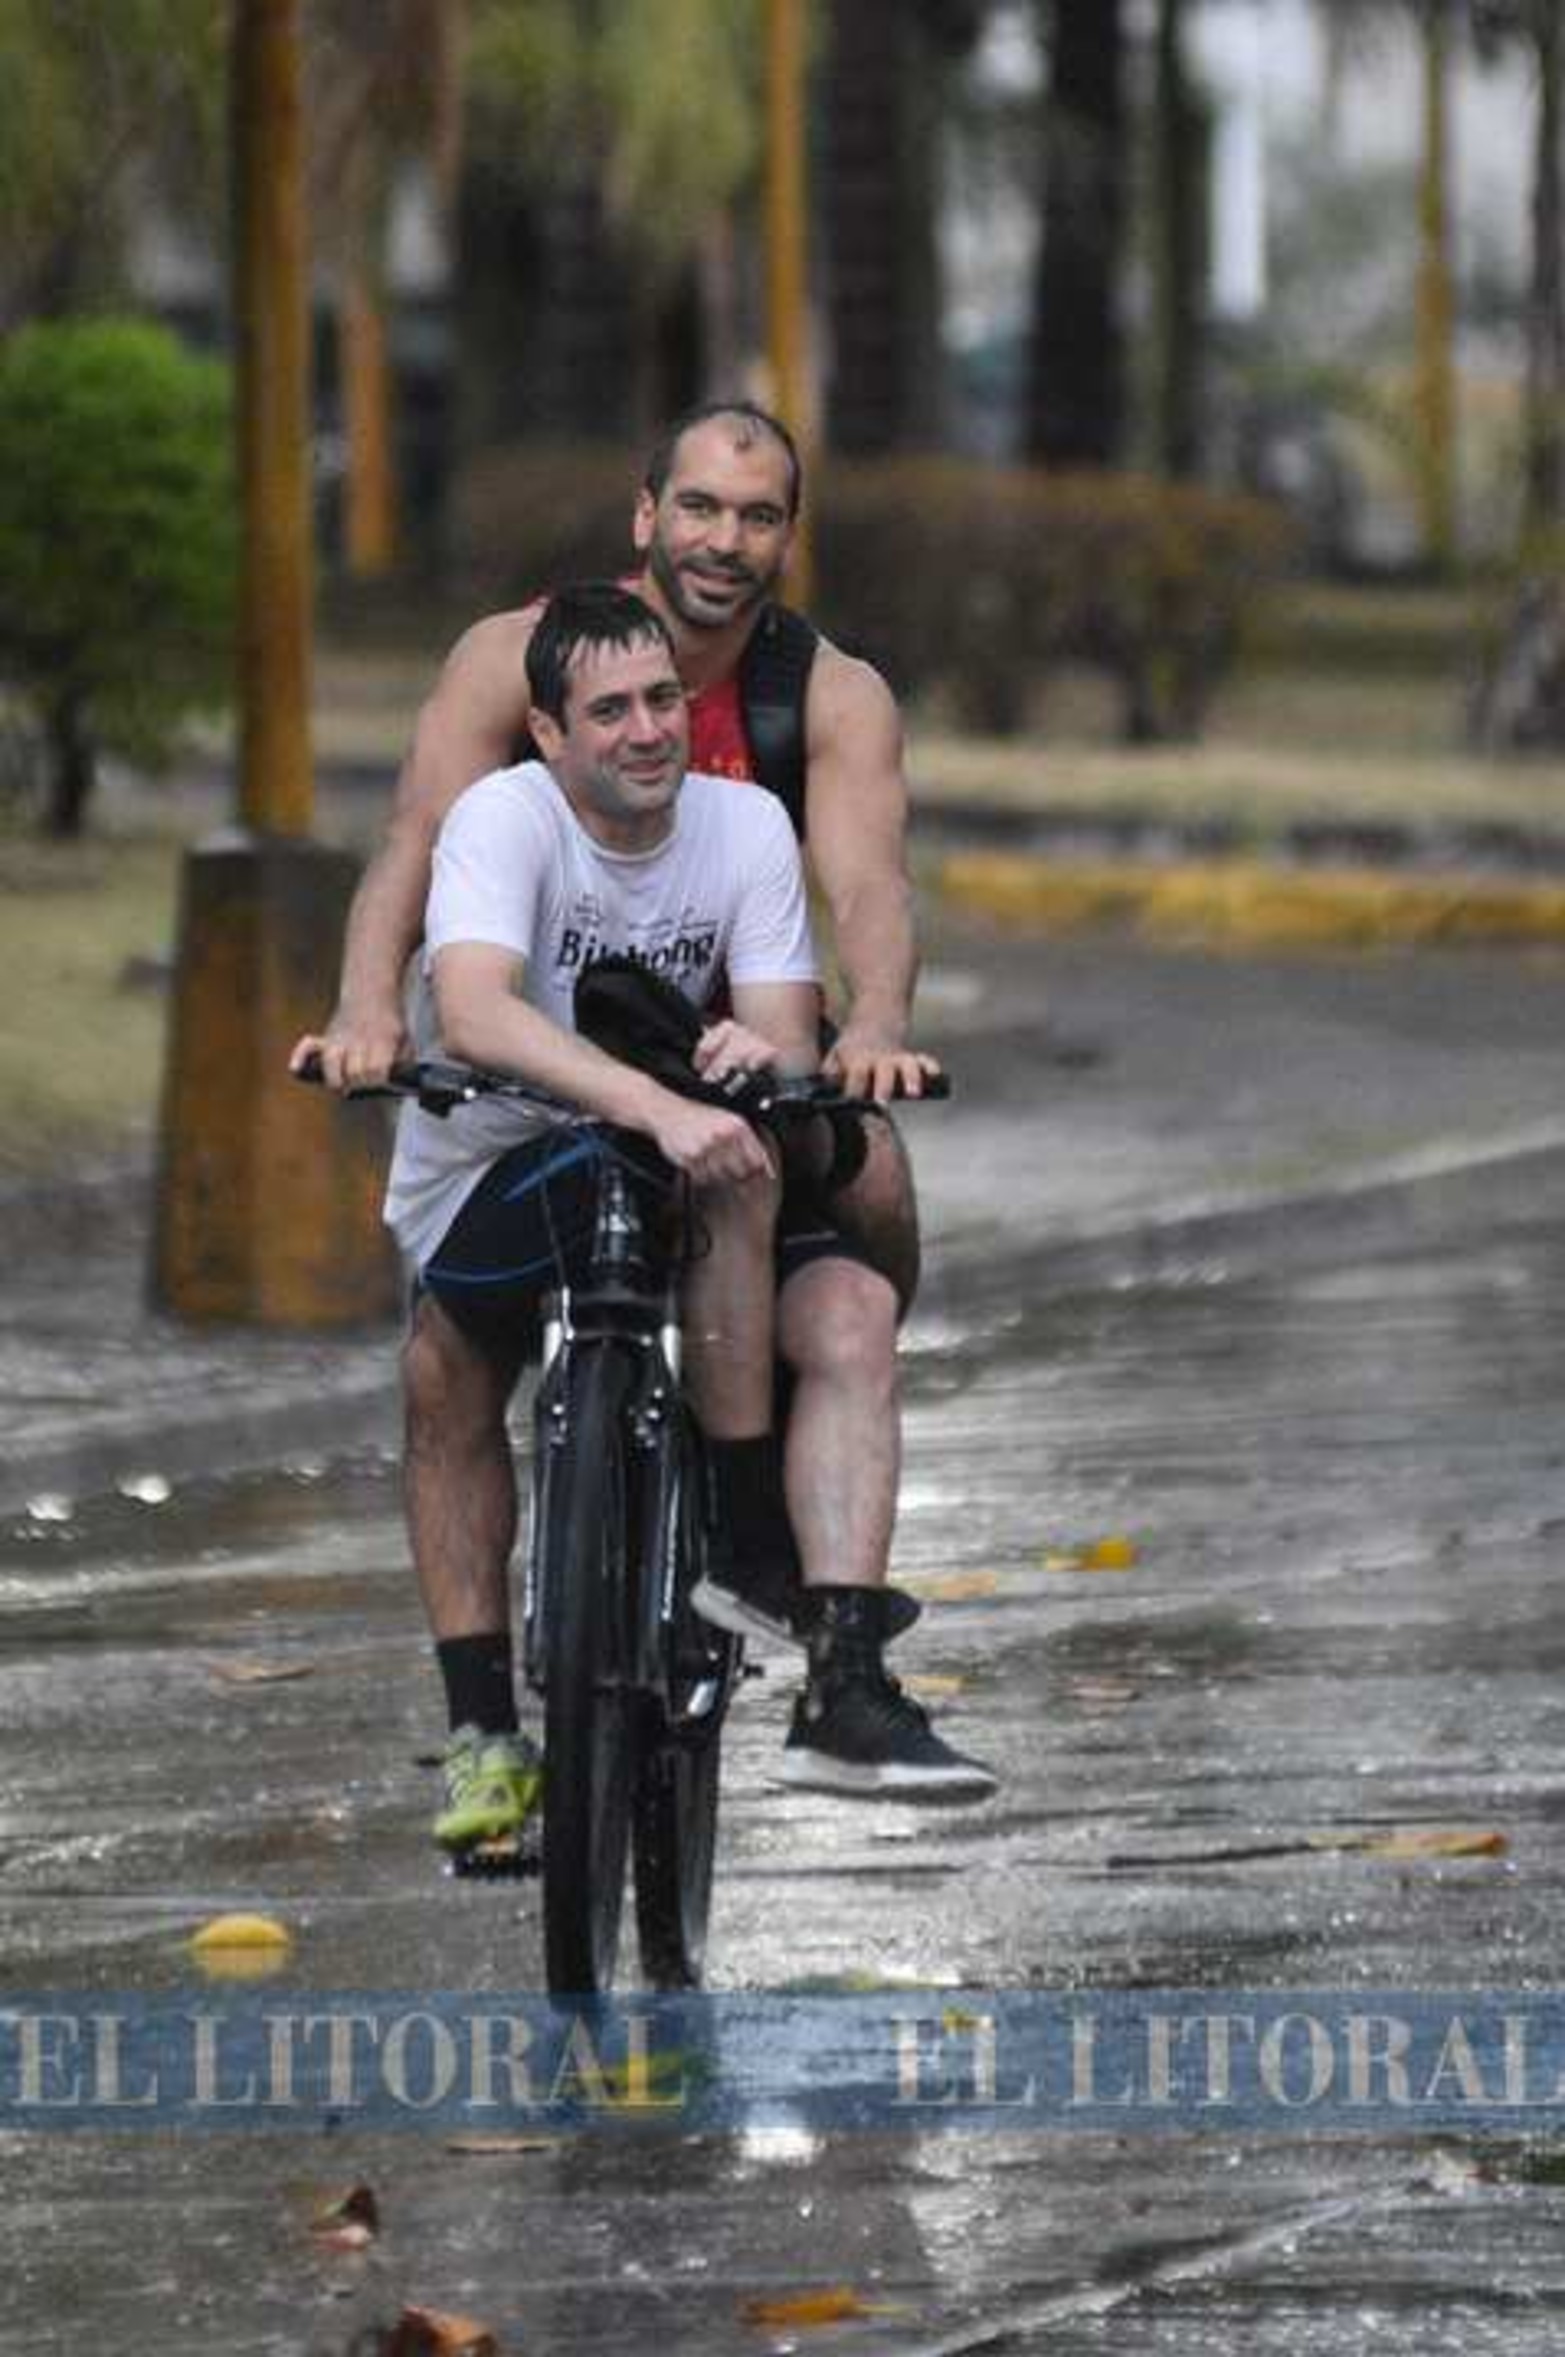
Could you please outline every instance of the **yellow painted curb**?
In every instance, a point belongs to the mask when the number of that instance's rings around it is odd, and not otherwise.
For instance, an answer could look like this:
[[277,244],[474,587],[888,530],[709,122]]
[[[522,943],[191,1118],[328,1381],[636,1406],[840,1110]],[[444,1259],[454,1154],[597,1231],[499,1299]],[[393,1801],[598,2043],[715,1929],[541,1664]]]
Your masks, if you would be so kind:
[[1162,866],[1136,862],[1087,864],[994,853],[966,853],[946,857],[937,868],[937,887],[949,901],[1001,922],[1057,933],[1098,929],[1125,932],[1154,943],[1247,948],[1379,947],[1421,944],[1565,943],[1565,884],[1429,874],[1406,875],[1347,868],[1294,869],[1238,860]]

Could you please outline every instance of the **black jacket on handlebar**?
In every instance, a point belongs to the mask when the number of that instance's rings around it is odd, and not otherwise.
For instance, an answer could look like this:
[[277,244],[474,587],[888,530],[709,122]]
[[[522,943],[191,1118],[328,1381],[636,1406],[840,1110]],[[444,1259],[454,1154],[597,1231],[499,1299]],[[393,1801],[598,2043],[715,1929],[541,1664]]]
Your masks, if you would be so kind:
[[676,986],[631,956],[608,955],[589,964],[575,985],[574,1007],[577,1030],[605,1052],[640,1069],[673,1092],[743,1111],[752,1098],[757,1102],[767,1092],[764,1077],[735,1086],[717,1087],[700,1079],[692,1058],[705,1026],[701,1013]]

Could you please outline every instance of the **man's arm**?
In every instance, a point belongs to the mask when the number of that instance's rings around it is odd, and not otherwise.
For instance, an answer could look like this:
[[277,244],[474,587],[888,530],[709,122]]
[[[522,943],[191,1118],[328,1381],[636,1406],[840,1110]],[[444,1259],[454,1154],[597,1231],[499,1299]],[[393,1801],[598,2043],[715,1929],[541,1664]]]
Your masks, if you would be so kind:
[[380,1082],[405,1044],[401,992],[405,963],[421,938],[434,841],[452,801],[475,779],[510,762],[530,711],[524,656],[537,611],[531,608],[488,617],[457,641],[417,719],[412,746],[401,770],[388,832],[360,882],[348,919],[338,1004],[323,1038],[304,1038],[293,1051],[296,1067],[311,1049],[319,1049],[325,1079],[336,1088]]
[[819,1069],[818,1023],[819,993],[814,982],[732,984],[730,996],[735,1015],[707,1028],[693,1053],[694,1068],[705,1079],[719,1083],[736,1072],[777,1071],[789,1077],[812,1075]]
[[822,641],[813,666],[806,713],[807,747],[806,826],[811,862],[830,909],[836,958],[849,999],[842,1028],[824,1067],[850,1093],[888,1098],[898,1086],[916,1096],[935,1061],[907,1047],[907,1033],[918,963],[905,845],[907,806],[901,722],[895,702],[878,671]]
[[486,944],[456,942],[436,952],[433,981],[443,1047],[455,1058],[485,1068],[510,1072],[588,1113],[649,1136],[667,1160],[699,1186],[715,1186],[764,1176],[772,1167],[760,1138],[743,1118],[681,1097],[552,1020],[518,996],[524,966],[512,951]]

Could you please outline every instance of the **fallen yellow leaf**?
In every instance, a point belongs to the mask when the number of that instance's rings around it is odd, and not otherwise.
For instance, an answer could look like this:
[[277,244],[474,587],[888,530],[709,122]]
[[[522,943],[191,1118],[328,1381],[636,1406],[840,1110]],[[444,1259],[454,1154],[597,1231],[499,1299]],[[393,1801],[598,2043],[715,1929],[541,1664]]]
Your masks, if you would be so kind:
[[1139,1551],[1134,1541],[1124,1534],[1111,1534],[1094,1541],[1081,1551],[1081,1568],[1095,1570],[1109,1570],[1130,1568],[1137,1564]]
[[1508,1836],[1497,1829],[1419,1827],[1333,1837],[1321,1836],[1311,1837],[1314,1845],[1347,1848],[1356,1854],[1394,1860],[1409,1860],[1505,1855],[1509,1848]]
[[776,2299],[753,2299],[745,2303],[741,2311],[744,2321],[752,2325],[776,2327],[816,2327],[844,2321],[905,2312],[892,2305],[867,2303],[849,2287],[834,2287],[824,2290]]
[[953,1697],[963,1692],[970,1681],[966,1677],[954,1674],[927,1673],[910,1675],[901,1681],[907,1691],[917,1698],[935,1700]]
[[1041,1568],[1047,1571],[1101,1571],[1124,1570],[1134,1567],[1140,1558],[1135,1541],[1123,1534],[1110,1534],[1073,1548],[1046,1550],[1041,1559]]
[[191,1935],[190,1946],[200,1956],[220,1951],[280,1951],[292,1946],[292,1935],[284,1925],[274,1919],[251,1913],[233,1913],[211,1919]]

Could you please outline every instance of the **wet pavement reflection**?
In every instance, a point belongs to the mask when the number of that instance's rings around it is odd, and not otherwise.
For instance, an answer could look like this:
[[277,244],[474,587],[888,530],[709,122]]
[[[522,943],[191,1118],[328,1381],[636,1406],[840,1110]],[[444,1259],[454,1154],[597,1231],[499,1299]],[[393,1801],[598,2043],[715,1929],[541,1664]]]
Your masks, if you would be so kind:
[[[1006,1780],[989,1808],[917,1815],[770,1787],[794,1674],[773,1656],[733,1717],[710,1977],[715,1988],[1541,1989],[1560,1976],[1565,1608],[1556,1573],[1565,1532],[1565,1156],[1459,1184],[1260,1232],[1232,1223],[1071,1263],[1022,1181],[986,1200],[932,1189],[947,1234],[907,1340],[908,1465],[896,1566],[928,1607],[897,1665]],[[818,2133],[772,2119],[739,2136],[689,2136],[656,2121],[460,2154],[434,2134],[0,2135],[8,2348],[359,2353],[413,2301],[482,2318],[504,2352],[779,2350],[1086,2352],[1553,2352],[1565,2341],[1564,2174],[1519,2141],[1414,2134]],[[374,1455],[16,1519],[0,1531],[0,1994],[55,1988],[195,1992],[187,1935],[216,1911],[254,1906],[290,1927],[281,1990],[536,1989],[541,1970],[535,1887],[444,1881],[426,1843],[439,1703],[398,1529],[395,1468]],[[1059,1143],[1059,1115],[1015,1085],[1016,1028],[971,1031],[962,1151],[972,1168],[1019,1175]],[[362,2252],[324,2248],[309,2222],[324,2194],[358,2180],[376,2188],[382,2231]],[[851,2286],[860,2306],[832,2324],[746,2321],[747,2305]],[[1465,1855],[1372,1846],[1410,1828],[1500,1837]]]

